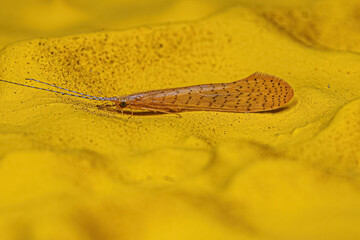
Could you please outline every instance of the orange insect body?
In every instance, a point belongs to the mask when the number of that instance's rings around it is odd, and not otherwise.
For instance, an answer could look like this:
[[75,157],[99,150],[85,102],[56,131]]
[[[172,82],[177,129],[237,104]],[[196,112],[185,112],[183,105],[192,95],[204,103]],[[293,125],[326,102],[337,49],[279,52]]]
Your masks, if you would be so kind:
[[234,112],[259,112],[272,110],[280,108],[289,102],[294,97],[294,92],[292,88],[289,84],[277,77],[266,74],[259,73],[255,73],[244,79],[235,82],[225,83],[208,84],[143,92],[116,98],[112,100],[119,109],[124,108],[142,110],[172,112],[191,111],[211,111]]
[[280,78],[271,75],[260,73],[254,73],[248,77],[234,82],[224,83],[207,84],[184,87],[159,90],[137,93],[125,96],[113,97],[98,97],[85,94],[70,90],[33,79],[27,79],[35,81],[68,91],[77,94],[72,94],[15,83],[4,80],[0,80],[1,81],[34,88],[88,99],[114,102],[116,108],[120,110],[126,109],[168,113],[186,111],[209,111],[232,112],[260,112],[274,110],[282,107],[292,100],[294,92],[291,86]]

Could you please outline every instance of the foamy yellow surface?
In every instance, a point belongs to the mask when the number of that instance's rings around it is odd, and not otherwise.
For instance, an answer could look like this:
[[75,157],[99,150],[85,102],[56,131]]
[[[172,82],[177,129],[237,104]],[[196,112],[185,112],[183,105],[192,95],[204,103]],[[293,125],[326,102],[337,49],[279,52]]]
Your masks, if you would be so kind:
[[284,110],[270,113],[246,114],[206,112],[184,112],[181,119],[175,115],[148,115],[131,117],[97,109],[98,102],[68,97],[0,82],[0,239],[71,239],[155,239],[360,239],[360,119],[360,33],[360,5],[354,1],[310,1],[306,2],[258,1],[149,1],[61,1],[45,4],[39,1],[25,7],[22,1],[2,3],[0,19],[8,19],[0,24],[0,42],[3,46],[0,57],[0,78],[25,84],[26,76],[96,96],[115,96],[155,89],[238,80],[256,71],[273,74],[287,81],[295,89],[295,100]]

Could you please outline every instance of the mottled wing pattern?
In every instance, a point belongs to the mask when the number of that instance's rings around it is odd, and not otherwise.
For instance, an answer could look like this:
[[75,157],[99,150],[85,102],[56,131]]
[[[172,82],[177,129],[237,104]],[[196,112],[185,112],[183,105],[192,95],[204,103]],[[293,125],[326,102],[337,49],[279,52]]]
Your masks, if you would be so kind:
[[146,108],[177,112],[190,110],[197,111],[215,111],[238,112],[259,112],[273,110],[281,107],[288,103],[293,98],[294,92],[289,84],[277,77],[260,73],[255,73],[244,79],[235,82],[210,84],[200,85],[178,88],[160,90],[130,95],[128,96],[131,98],[130,105],[137,109]]

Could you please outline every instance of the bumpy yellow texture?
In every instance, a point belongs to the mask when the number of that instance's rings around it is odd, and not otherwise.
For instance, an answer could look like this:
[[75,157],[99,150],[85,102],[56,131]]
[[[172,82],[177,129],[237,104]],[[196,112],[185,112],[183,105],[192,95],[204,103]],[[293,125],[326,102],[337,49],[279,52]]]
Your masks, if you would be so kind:
[[[360,239],[360,204],[359,176],[360,150],[360,66],[359,49],[357,25],[360,20],[360,14],[346,15],[350,8],[356,14],[360,6],[354,2],[344,5],[340,0],[305,4],[300,8],[296,3],[255,5],[237,5],[204,17],[204,11],[220,10],[226,5],[196,1],[198,10],[189,7],[189,17],[168,16],[186,8],[187,1],[179,1],[167,11],[161,8],[165,1],[143,1],[162,14],[146,15],[155,22],[177,19],[193,21],[130,28],[122,31],[106,31],[53,38],[32,39],[7,45],[0,54],[0,78],[25,84],[24,77],[34,78],[88,94],[100,96],[118,96],[142,91],[199,84],[236,81],[257,71],[273,74],[287,81],[295,89],[295,99],[285,110],[270,113],[248,114],[206,112],[184,112],[181,118],[171,115],[128,116],[100,110],[95,106],[101,102],[68,97],[0,82],[0,239],[266,239]],[[46,23],[61,33],[82,30],[78,18],[93,26],[94,18],[82,19],[83,13],[97,12],[83,1],[74,1],[72,6],[60,1],[53,1],[60,12],[73,12],[67,25],[60,25],[57,17]],[[105,23],[110,21],[114,1],[103,1],[99,12],[110,11]],[[36,23],[39,19],[34,16],[33,24],[25,27],[36,36]],[[117,19],[116,26],[124,26],[121,20]],[[67,26],[73,22],[76,30]],[[321,6],[327,6],[327,13]]]

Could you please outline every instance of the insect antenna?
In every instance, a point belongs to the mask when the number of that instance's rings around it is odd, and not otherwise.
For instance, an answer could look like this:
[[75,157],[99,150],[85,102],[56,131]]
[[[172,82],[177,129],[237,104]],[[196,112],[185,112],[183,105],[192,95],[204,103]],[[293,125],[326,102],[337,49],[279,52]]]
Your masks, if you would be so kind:
[[95,97],[87,94],[86,94],[71,90],[58,86],[48,83],[38,80],[31,78],[25,78],[25,80],[35,81],[39,83],[44,84],[60,89],[74,93],[81,95],[91,97]]
[[64,90],[72,92],[78,94],[72,94],[54,90],[37,87],[19,83],[9,81],[0,79],[1,82],[3,82],[18,85],[22,86],[36,89],[41,90],[57,93],[59,93],[63,95],[74,96],[72,97],[77,97],[94,100],[103,101],[110,101],[115,99],[113,98],[103,97],[99,97],[85,94],[78,92],[70,90],[54,85],[43,82],[42,82],[38,80],[27,78],[27,80],[37,81],[37,82],[48,85]]

